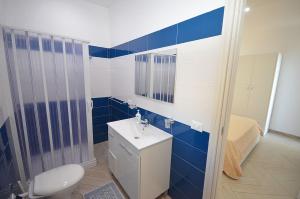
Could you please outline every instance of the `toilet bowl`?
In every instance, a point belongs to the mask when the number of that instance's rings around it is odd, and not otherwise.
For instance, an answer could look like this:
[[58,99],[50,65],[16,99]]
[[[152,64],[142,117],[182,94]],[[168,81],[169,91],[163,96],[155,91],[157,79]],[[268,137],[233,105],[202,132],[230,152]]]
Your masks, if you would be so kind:
[[71,198],[71,195],[74,190],[79,184],[84,175],[84,169],[81,165],[75,164],[69,164],[67,165],[61,166],[47,171],[40,174],[34,177],[34,180],[30,182],[29,189],[29,198],[40,198],[47,197],[53,199],[64,199]]

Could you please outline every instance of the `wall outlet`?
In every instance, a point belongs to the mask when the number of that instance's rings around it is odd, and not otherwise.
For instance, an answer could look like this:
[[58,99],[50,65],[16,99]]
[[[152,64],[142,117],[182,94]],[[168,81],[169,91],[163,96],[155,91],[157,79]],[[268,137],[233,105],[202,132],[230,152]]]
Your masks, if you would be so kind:
[[191,125],[191,129],[193,129],[200,132],[203,132],[203,124],[200,122],[193,120],[192,119]]

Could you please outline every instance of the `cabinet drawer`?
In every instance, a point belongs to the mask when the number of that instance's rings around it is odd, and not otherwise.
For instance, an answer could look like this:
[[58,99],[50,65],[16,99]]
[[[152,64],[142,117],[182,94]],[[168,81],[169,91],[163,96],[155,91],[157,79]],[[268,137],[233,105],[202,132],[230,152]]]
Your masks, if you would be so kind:
[[117,158],[115,154],[110,150],[108,150],[108,162],[110,171],[116,176],[119,175],[115,172],[117,172]]
[[114,131],[113,129],[109,128],[108,133],[108,140],[109,150],[115,155],[117,155],[117,151],[118,139],[117,135]]
[[139,193],[139,173],[140,173],[139,169],[140,161],[138,156],[126,146],[125,145],[124,143],[120,142],[118,146],[118,148],[120,156],[118,160],[117,168],[118,178],[117,178],[124,189],[131,199],[138,199]]
[[139,151],[129,142],[124,138],[122,136],[118,135],[117,134],[118,139],[117,137],[119,145],[123,148],[125,147],[125,149],[128,153],[132,153],[135,156],[139,156]]

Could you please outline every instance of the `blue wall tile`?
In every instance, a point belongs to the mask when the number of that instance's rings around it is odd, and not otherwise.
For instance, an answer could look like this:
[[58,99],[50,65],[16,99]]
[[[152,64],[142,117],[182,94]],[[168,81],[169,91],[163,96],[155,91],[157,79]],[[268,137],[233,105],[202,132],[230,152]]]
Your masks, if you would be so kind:
[[177,122],[175,122],[172,126],[172,128],[173,136],[197,148],[206,153],[207,153],[208,147],[209,133],[205,132],[199,132],[190,128],[190,126]]
[[95,117],[99,117],[109,115],[109,106],[105,106],[103,107],[97,107],[93,108],[92,112],[92,116]]
[[203,187],[199,187],[199,188],[192,184],[183,177],[185,176],[182,176],[173,169],[171,167],[171,178],[172,186],[181,191],[186,197],[186,198],[193,199],[202,198]]
[[204,185],[204,181],[205,173],[204,173],[196,168],[186,161],[181,158],[175,154],[172,154],[172,170],[173,168],[176,172],[181,174],[189,182],[197,187],[203,187]]
[[0,132],[2,140],[3,145],[7,145],[8,144],[8,140],[7,131],[5,125],[2,127],[1,126],[1,131]]
[[202,151],[182,141],[176,138],[173,138],[173,144],[172,153],[176,153],[175,154],[191,164],[192,165],[198,169],[204,172],[205,172],[207,154],[202,152]]
[[96,107],[108,106],[109,105],[108,101],[108,97],[102,97],[100,98],[92,98],[93,102],[93,108]]
[[9,194],[9,189],[8,184],[12,184],[16,185],[17,183],[18,177],[12,160],[13,160],[12,152],[10,149],[10,143],[8,137],[9,129],[7,129],[9,120],[6,120],[2,127],[1,125],[0,132],[1,136],[0,137],[0,184],[0,198],[8,198]]
[[99,134],[94,134],[93,136],[94,144],[106,141],[108,140],[108,134],[106,133],[97,133]]
[[92,118],[93,124],[93,134],[94,142],[95,144],[101,142],[106,141],[107,139],[107,133],[108,131],[107,122],[109,122],[111,117],[110,114],[111,114],[109,102],[109,98],[107,97],[103,97],[101,98],[92,98],[93,102]]
[[106,124],[95,124],[97,125],[93,125],[93,130],[94,134],[96,134],[103,133],[101,134],[107,133],[107,128],[108,128]]
[[94,125],[103,125],[107,123],[109,119],[108,115],[104,115],[104,116],[93,117],[92,120]]
[[172,26],[171,26],[158,31],[152,33],[148,35],[148,50],[150,50],[163,47],[174,45],[176,44],[177,30],[177,24]]
[[188,196],[183,195],[185,194],[183,193],[174,186],[170,187],[170,188],[168,193],[170,197],[171,196],[172,199],[190,199],[186,197]]
[[89,45],[89,55],[94,57],[109,58],[108,55],[109,48],[108,50],[108,48],[93,46]]
[[222,33],[222,27],[223,21],[224,7],[217,9],[185,21],[178,24],[178,35],[177,42],[178,44],[182,43],[210,37],[214,36],[219,35]]
[[116,57],[116,50],[113,46],[113,48],[109,48],[108,51],[108,58],[112,58]]
[[144,51],[147,51],[148,47],[147,44],[148,46],[148,37],[147,35],[133,40],[131,41],[129,41],[129,49],[130,53],[136,53]]
[[122,44],[115,47],[114,46],[115,52],[115,57],[123,56],[126,55],[130,54],[129,48],[129,44],[128,42],[123,44]]

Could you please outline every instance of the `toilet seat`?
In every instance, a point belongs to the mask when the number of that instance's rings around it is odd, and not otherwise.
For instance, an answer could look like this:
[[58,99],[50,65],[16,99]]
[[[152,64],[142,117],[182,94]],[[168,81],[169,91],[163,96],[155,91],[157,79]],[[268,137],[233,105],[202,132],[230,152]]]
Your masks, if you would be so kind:
[[63,191],[76,184],[83,178],[84,174],[84,170],[82,166],[74,164],[69,164],[67,165],[61,166],[47,171],[40,174],[34,177],[34,179],[30,184],[30,195],[33,197],[41,197],[50,196],[62,191]]

